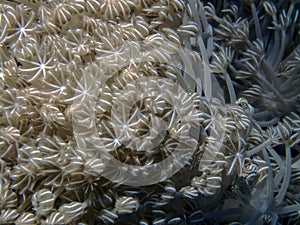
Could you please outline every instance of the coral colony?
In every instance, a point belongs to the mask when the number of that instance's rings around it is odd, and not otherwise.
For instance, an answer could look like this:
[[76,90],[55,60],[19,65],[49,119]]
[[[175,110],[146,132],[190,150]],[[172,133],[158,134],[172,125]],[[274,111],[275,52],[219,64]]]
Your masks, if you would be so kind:
[[220,224],[300,224],[300,14],[300,2],[294,0],[103,0],[0,0],[0,224],[34,225],[89,224],[159,225]]

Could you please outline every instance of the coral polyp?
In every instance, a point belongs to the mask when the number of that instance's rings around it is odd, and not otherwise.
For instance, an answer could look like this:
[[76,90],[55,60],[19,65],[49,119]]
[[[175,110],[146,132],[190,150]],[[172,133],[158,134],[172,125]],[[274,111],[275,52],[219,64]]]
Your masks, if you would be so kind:
[[192,224],[300,224],[300,73],[300,34],[299,1],[251,0],[235,1],[217,0],[2,0],[0,6],[0,224],[144,224]]

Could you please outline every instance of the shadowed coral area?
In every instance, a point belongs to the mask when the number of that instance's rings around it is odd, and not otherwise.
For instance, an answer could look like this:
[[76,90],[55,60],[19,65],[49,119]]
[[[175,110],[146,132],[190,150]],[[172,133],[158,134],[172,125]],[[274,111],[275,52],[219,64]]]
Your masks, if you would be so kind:
[[[300,20],[299,16],[300,2],[296,0],[232,0],[16,0],[0,0],[0,224],[42,224],[46,225],[63,224],[178,225],[217,224],[300,224]],[[186,152],[184,164],[176,160],[156,177],[160,181],[149,185],[124,185],[128,177],[116,178],[120,174],[108,174],[114,177],[113,182],[106,176],[108,165],[104,163],[102,155],[88,150],[92,147],[100,150],[121,163],[147,168],[174,156],[177,152]],[[142,172],[137,170],[129,171],[124,167],[122,172],[129,173],[138,180]],[[167,172],[178,167],[182,168],[168,178]],[[91,138],[92,129],[97,134],[97,138]],[[93,98],[94,105],[86,103]]]

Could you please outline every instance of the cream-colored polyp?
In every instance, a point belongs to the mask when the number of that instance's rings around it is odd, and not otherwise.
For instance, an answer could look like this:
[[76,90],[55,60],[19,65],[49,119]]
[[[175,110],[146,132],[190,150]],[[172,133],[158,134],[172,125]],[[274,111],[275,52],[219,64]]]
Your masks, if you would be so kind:
[[[201,120],[191,119],[194,115],[199,115],[199,110],[192,106],[191,92],[196,91],[199,95],[204,97],[208,103],[214,102],[212,98],[218,98],[219,102],[223,102],[221,90],[208,72],[208,68],[198,56],[199,61],[194,61],[196,53],[167,41],[162,43],[136,42],[131,42],[104,54],[92,65],[83,72],[83,76],[80,82],[80,92],[75,93],[73,105],[73,118],[74,134],[79,148],[89,153],[90,157],[98,157],[104,165],[103,171],[98,171],[102,176],[116,183],[138,186],[144,186],[160,182],[170,177],[180,170],[192,157],[195,150],[199,147],[198,143],[200,135]],[[116,71],[129,66],[150,62],[170,65],[184,72],[182,76],[178,77],[178,82],[166,78],[154,76],[140,78],[128,83],[113,101],[111,112],[110,123],[119,139],[115,141],[116,146],[122,144],[127,148],[137,151],[150,152],[163,140],[167,132],[172,133],[171,127],[179,120],[183,128],[179,133],[173,134],[173,138],[179,143],[172,153],[166,158],[160,162],[143,166],[130,165],[119,161],[113,157],[105,147],[98,134],[95,119],[95,109],[100,90],[113,75]],[[128,125],[129,115],[135,103],[143,99],[154,99],[159,96],[162,102],[173,106],[172,122],[168,124],[163,119],[152,114],[148,134],[142,137],[136,136],[134,130]],[[216,120],[209,132],[215,138],[210,140],[219,140],[215,149],[219,149],[218,143],[222,143],[224,131]],[[201,168],[209,165],[216,156],[217,152],[202,153],[204,161]],[[220,115],[214,119],[221,121],[224,109],[220,103]],[[139,114],[138,108],[134,113]],[[184,83],[183,88],[179,83]],[[177,107],[182,108],[177,111]]]

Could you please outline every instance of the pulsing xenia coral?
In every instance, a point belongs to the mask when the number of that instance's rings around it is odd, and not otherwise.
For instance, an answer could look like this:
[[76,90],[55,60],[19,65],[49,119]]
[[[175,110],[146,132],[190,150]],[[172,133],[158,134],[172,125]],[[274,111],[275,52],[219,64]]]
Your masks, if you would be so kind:
[[[300,216],[300,172],[299,145],[300,136],[299,77],[300,43],[299,1],[251,0],[236,1],[164,0],[2,0],[0,6],[0,224],[231,224],[298,224]],[[143,186],[125,185],[132,177],[137,182],[147,175],[147,169],[127,170],[125,168],[150,168],[167,159],[175,160]],[[125,165],[118,171],[113,164],[105,163],[103,155]],[[224,91],[224,100],[219,88]],[[220,87],[216,83],[214,77],[219,81]]]
[[[298,111],[299,99],[299,93],[296,89],[300,86],[299,79],[299,69],[295,62],[299,60],[299,27],[298,28],[299,20],[297,7],[300,7],[297,1],[284,2],[268,1],[242,1],[240,9],[235,5],[231,5],[229,9],[222,9],[219,14],[211,2],[205,7],[210,19],[218,24],[215,30],[217,45],[233,47],[238,45],[242,45],[234,53],[234,58],[228,66],[228,70],[231,71],[231,76],[236,79],[241,86],[235,91],[243,95],[249,102],[255,106],[255,111],[254,118],[263,126],[273,125],[279,121],[283,116],[287,115],[292,111]],[[222,51],[218,51],[215,59],[222,57]],[[249,29],[256,31],[249,34]],[[219,66],[218,60],[214,60]]]

